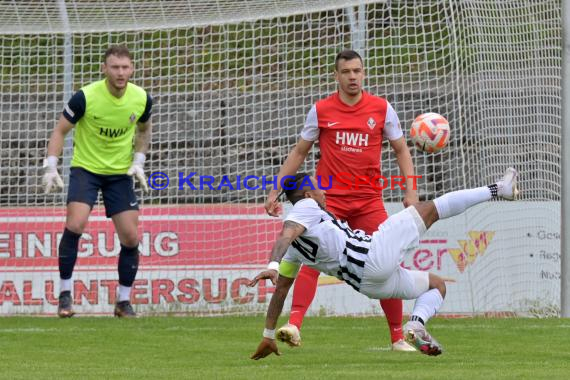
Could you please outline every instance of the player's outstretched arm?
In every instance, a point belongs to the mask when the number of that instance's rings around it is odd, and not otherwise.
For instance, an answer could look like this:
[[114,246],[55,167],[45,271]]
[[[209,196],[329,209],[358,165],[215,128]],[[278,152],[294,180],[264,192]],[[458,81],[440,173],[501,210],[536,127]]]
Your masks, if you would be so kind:
[[60,156],[63,148],[65,136],[75,126],[70,122],[62,115],[61,115],[48,143],[47,153],[47,157],[44,161],[43,167],[45,169],[42,181],[45,193],[51,193],[63,189],[64,184],[57,170],[58,157]]
[[277,199],[280,191],[281,191],[281,179],[286,176],[291,176],[295,174],[304,161],[314,142],[305,140],[301,137],[293,149],[292,149],[287,158],[281,167],[277,176],[277,183],[274,189],[270,190],[265,203],[265,209],[268,214],[272,216],[279,216],[282,212],[282,208]]
[[279,265],[288,248],[293,241],[305,231],[305,227],[298,223],[292,221],[286,220],[283,225],[283,227],[272,249],[270,261],[267,269],[258,274],[253,280],[248,283],[249,288],[255,286],[259,280],[266,279],[270,279],[275,286],[278,274]]
[[266,269],[255,276],[253,280],[250,281],[247,285],[248,287],[252,287],[256,285],[260,280],[264,280],[268,279],[271,280],[272,284],[275,285],[277,281],[278,277],[278,269]]
[[264,337],[258,346],[254,354],[249,358],[256,360],[264,358],[272,353],[277,354],[275,355],[280,356],[281,354],[276,344],[276,340]]
[[280,355],[275,339],[275,330],[277,323],[277,321],[282,311],[283,305],[290,288],[294,281],[294,278],[279,276],[274,294],[271,299],[266,318],[265,328],[263,334],[263,338],[254,354],[252,354],[251,359],[258,360],[263,358],[273,353]]
[[146,177],[143,170],[145,159],[145,155],[148,149],[150,143],[151,131],[152,129],[150,120],[146,121],[146,122],[137,124],[138,128],[135,137],[135,151],[132,164],[127,173],[127,174],[136,178],[145,193],[148,193],[148,187]]

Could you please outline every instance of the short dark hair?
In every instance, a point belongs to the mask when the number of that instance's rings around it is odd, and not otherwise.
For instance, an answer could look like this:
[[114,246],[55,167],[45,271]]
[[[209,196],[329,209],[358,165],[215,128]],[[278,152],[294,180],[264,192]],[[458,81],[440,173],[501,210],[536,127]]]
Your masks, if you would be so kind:
[[301,172],[292,177],[287,178],[283,183],[283,189],[281,194],[285,194],[288,200],[293,204],[304,198],[305,186],[301,186],[305,178],[309,178],[310,176],[308,173]]
[[356,52],[357,51],[347,49],[338,53],[335,60],[335,70],[338,70],[338,63],[341,59],[344,60],[348,60],[359,59],[362,65],[363,63],[362,57]]
[[132,56],[127,46],[123,45],[111,45],[106,51],[104,57],[104,62],[106,62],[107,58],[112,55],[119,57],[128,57],[132,62]]

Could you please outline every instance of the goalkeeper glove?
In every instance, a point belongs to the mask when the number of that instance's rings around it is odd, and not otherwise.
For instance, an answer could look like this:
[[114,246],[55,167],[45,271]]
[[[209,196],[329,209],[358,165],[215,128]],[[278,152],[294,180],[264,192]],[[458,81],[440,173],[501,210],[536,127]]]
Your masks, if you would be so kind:
[[45,188],[45,193],[49,194],[49,193],[58,191],[63,189],[63,182],[57,170],[57,166],[58,158],[55,156],[48,156],[44,161],[43,167],[45,168],[45,172],[42,179],[42,183]]
[[139,183],[142,188],[144,193],[148,193],[148,187],[146,178],[144,172],[143,167],[145,160],[145,153],[135,152],[132,164],[127,173],[128,175],[136,177]]

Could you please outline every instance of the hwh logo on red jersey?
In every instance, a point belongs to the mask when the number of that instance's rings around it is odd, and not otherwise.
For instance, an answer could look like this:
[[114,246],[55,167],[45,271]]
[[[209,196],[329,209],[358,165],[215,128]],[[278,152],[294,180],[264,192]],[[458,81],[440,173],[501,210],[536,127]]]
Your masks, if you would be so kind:
[[368,139],[369,135],[361,133],[352,133],[340,131],[336,131],[336,144],[339,145],[362,146],[368,146]]

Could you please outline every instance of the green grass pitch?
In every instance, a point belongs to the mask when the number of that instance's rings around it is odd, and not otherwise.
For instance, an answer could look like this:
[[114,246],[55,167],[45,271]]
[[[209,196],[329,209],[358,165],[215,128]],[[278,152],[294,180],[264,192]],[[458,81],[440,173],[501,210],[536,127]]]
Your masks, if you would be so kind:
[[436,358],[414,353],[397,353],[389,351],[387,323],[383,318],[307,317],[302,333],[303,347],[292,349],[280,343],[281,356],[271,356],[258,362],[249,359],[261,338],[264,316],[252,317],[223,317],[205,318],[183,317],[154,317],[125,320],[81,317],[64,320],[53,318],[13,317],[0,318],[0,379],[273,379],[505,379],[570,379],[570,319],[489,319],[483,318],[445,319],[436,318],[429,322],[430,331],[443,345],[445,352]]

